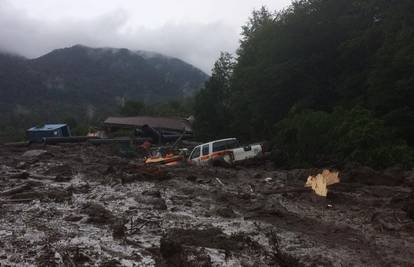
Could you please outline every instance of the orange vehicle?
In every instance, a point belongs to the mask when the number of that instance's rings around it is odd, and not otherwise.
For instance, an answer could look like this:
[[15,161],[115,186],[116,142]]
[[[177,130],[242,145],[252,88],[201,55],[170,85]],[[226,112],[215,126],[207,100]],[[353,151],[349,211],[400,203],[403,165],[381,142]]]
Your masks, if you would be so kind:
[[161,156],[147,158],[145,161],[146,164],[155,164],[172,165],[176,165],[181,163],[184,159],[183,155],[168,154],[163,157]]

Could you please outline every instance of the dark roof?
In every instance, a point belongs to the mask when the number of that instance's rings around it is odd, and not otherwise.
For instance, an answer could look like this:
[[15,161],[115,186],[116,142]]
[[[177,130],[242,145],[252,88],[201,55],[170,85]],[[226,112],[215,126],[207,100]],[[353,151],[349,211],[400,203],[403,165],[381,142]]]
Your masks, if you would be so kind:
[[158,117],[140,116],[135,117],[110,117],[105,120],[104,124],[108,126],[133,127],[141,127],[147,125],[153,128],[171,130],[181,131],[185,130],[187,132],[193,132],[190,124],[187,120],[179,118]]
[[55,130],[64,127],[68,126],[65,124],[46,124],[40,127],[33,127],[27,130],[30,131],[48,131]]

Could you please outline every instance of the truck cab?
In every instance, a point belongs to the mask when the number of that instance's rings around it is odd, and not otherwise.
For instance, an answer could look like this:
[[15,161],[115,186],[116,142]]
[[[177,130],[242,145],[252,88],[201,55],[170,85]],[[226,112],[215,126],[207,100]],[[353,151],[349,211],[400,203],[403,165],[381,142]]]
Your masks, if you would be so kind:
[[230,164],[236,163],[250,158],[254,158],[259,156],[262,152],[262,147],[260,144],[254,145],[249,145],[242,148],[239,142],[236,138],[228,138],[226,139],[216,140],[195,147],[192,151],[188,159],[189,163],[200,165],[205,165],[217,160],[220,160]]

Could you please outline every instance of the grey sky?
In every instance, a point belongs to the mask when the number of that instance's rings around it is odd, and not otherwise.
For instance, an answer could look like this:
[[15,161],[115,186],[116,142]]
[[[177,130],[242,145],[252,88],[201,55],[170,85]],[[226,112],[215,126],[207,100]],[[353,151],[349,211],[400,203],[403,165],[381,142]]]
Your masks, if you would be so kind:
[[15,0],[0,0],[0,49],[30,57],[37,57],[57,48],[80,44],[96,47],[109,47],[128,48],[134,50],[149,50],[180,58],[191,63],[207,72],[209,72],[220,51],[234,52],[238,45],[239,34],[241,26],[245,24],[253,9],[260,8],[263,4],[271,10],[279,10],[288,6],[292,0],[152,0],[148,1],[138,0]]

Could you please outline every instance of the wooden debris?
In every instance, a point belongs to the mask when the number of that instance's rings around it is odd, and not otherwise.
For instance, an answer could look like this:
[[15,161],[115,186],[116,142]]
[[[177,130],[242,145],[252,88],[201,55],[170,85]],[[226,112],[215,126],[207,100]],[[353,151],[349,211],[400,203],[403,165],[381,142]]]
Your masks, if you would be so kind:
[[331,172],[328,170],[324,170],[322,173],[315,176],[309,176],[306,183],[305,182],[305,187],[310,187],[314,191],[316,195],[324,197],[326,197],[328,191],[327,186],[341,182],[338,176],[340,172]]

